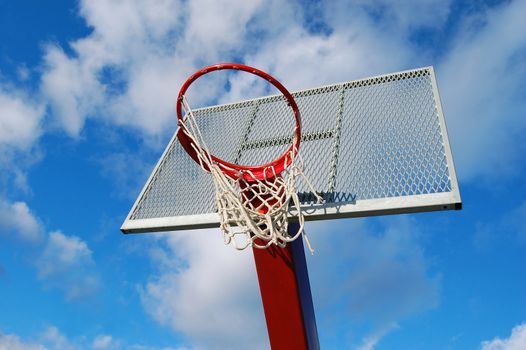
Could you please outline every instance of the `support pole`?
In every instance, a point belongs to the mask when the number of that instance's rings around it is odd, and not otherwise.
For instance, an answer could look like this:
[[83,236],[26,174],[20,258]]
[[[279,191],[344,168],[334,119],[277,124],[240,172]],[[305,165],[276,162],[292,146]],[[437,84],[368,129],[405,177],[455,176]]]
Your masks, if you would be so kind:
[[[275,350],[288,350],[292,349],[299,350],[319,350],[319,345],[316,324],[302,237],[300,237],[283,248],[272,246],[266,249],[253,248],[260,289],[271,348]],[[289,234],[293,235],[299,230],[299,225],[295,223],[289,223]]]

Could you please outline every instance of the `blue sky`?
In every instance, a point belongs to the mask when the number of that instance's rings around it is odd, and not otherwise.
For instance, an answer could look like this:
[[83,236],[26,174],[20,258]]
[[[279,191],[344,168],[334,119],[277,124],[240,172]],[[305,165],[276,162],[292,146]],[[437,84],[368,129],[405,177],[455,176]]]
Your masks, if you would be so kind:
[[240,253],[222,245],[218,230],[122,236],[118,228],[175,128],[174,98],[183,80],[202,65],[234,60],[269,71],[292,90],[429,65],[435,66],[464,206],[463,211],[431,213],[313,223],[306,228],[318,253],[307,257],[322,349],[526,349],[526,227],[525,174],[526,84],[526,1],[466,1],[436,0],[393,2],[387,0],[357,1],[156,1],[136,0],[122,1],[0,1],[0,349],[227,349],[268,348],[268,343],[253,261],[250,251]]

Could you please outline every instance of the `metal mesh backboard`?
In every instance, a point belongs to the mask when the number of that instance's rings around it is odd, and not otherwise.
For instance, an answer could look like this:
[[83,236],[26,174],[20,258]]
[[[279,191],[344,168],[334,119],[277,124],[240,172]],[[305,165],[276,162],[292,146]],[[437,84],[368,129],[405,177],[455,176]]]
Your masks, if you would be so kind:
[[[432,67],[419,69],[300,91],[293,94],[301,112],[302,124],[302,139],[300,150],[305,166],[305,173],[325,201],[320,204],[315,203],[307,185],[300,181],[298,188],[307,220],[453,209],[460,209],[461,201],[434,73]],[[220,225],[214,201],[215,191],[211,176],[200,168],[186,153],[174,135],[143,189],[121,228],[123,232],[139,232],[211,227]],[[294,122],[291,111],[280,94],[236,103],[203,108],[193,111],[210,151],[221,159],[237,164],[258,165],[267,163],[281,155],[291,145]]]

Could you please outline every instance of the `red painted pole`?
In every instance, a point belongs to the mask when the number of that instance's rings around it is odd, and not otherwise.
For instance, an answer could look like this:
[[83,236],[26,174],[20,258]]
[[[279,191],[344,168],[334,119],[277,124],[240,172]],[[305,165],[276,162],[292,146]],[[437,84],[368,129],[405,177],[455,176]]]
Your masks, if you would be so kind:
[[[284,248],[273,246],[266,249],[253,248],[254,255],[264,310],[271,347],[274,350],[319,350],[319,344],[313,306],[302,238],[302,236]],[[289,232],[292,236],[299,228],[298,224],[290,223]]]

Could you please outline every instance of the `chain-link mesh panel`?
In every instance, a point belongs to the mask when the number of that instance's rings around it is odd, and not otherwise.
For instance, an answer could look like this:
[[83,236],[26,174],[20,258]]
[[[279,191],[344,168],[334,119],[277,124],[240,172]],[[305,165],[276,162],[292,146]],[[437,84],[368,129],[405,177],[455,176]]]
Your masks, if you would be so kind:
[[431,87],[431,78],[429,72],[422,71],[416,73],[385,77],[379,79],[348,84],[345,88],[344,105],[341,134],[337,187],[355,194],[357,200],[414,195],[451,191],[451,187],[436,105]]
[[212,212],[215,210],[213,201],[214,187],[211,177],[200,168],[187,154],[176,138],[171,145],[143,195],[140,199],[131,219],[135,220],[140,219],[189,215]]
[[[320,207],[337,203],[355,203],[360,201],[452,192],[450,172],[443,132],[440,122],[438,94],[434,91],[431,68],[417,70],[302,91],[293,94],[300,110],[302,121],[302,140],[300,152],[304,159],[305,173],[325,201]],[[262,165],[277,158],[291,145],[294,123],[292,111],[281,96],[272,96],[237,103],[194,110],[195,117],[211,153],[226,161],[244,165]],[[215,213],[213,180],[184,151],[175,137],[131,214],[129,220]],[[298,191],[303,202],[311,204],[313,197],[306,185],[298,182]]]

